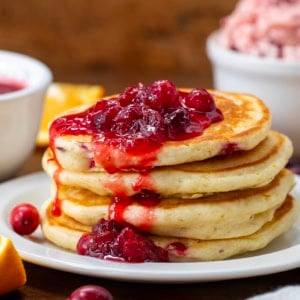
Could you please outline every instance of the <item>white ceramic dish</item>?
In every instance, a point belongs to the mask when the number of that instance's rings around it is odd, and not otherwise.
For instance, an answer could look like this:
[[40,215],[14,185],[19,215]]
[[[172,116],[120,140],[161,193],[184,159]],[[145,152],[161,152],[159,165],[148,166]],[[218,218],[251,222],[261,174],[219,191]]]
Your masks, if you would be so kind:
[[0,50],[0,82],[21,82],[25,85],[22,89],[4,94],[0,94],[0,134],[1,138],[0,159],[0,181],[7,179],[14,175],[22,166],[35,146],[35,142],[41,118],[45,94],[48,87],[52,80],[52,73],[48,67],[36,59],[14,52]]
[[[24,260],[35,264],[51,268],[89,276],[128,281],[147,282],[190,282],[213,281],[262,275],[284,271],[300,267],[300,219],[291,230],[276,240],[268,247],[263,250],[254,252],[248,255],[223,261],[187,263],[142,263],[134,264],[105,261],[83,256],[63,250],[45,241],[41,232],[37,232],[29,238],[17,235],[11,228],[9,222],[9,212],[16,204],[29,201],[40,207],[42,203],[49,195],[49,177],[43,173],[37,173],[6,182],[0,185],[0,233],[12,239],[15,246]],[[297,185],[292,193],[300,200],[300,177],[296,177]]]
[[290,61],[271,58],[267,58],[257,57],[253,55],[242,54],[225,48],[219,45],[217,41],[218,37],[218,32],[214,32],[207,38],[207,54],[212,64],[214,87],[219,90],[247,93],[253,94],[261,98],[271,110],[273,119],[273,128],[289,136],[293,140],[295,151],[295,155],[300,157],[300,120],[298,113],[300,110],[300,62]]

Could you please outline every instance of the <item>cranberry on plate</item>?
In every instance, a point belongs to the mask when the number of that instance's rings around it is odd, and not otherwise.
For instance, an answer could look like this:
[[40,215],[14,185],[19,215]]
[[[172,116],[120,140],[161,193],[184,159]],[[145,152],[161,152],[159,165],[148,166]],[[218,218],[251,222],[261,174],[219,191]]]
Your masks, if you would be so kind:
[[21,235],[28,235],[32,233],[36,230],[40,223],[40,216],[37,208],[31,204],[29,203],[23,203],[18,205],[13,208],[10,214],[10,222],[12,227],[15,232]]

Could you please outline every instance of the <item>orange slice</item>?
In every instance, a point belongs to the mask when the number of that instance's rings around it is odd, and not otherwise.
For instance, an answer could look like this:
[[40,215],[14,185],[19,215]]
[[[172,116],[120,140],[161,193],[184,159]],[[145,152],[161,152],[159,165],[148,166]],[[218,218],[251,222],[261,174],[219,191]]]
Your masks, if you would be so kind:
[[57,116],[62,114],[65,111],[77,106],[87,104],[93,104],[104,95],[104,88],[99,85],[73,84],[68,83],[54,83],[50,85],[47,92],[44,105],[44,109],[40,126],[36,142],[38,146],[47,146],[49,141],[48,130],[49,125]]
[[0,279],[1,277],[0,284],[0,295],[5,294],[18,288],[25,284],[26,280],[26,274],[24,266],[22,261],[11,240],[1,235],[0,236]]

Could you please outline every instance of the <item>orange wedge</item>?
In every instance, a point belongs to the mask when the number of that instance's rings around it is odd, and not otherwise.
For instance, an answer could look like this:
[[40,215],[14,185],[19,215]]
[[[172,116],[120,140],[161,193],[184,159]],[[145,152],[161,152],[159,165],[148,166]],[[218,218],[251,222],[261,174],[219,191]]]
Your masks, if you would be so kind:
[[0,295],[3,295],[20,287],[25,284],[26,280],[26,274],[24,266],[22,261],[11,240],[1,235],[0,236],[0,279],[1,277],[0,284]]
[[48,89],[45,100],[44,109],[36,143],[39,146],[47,146],[49,141],[48,131],[50,123],[59,115],[63,114],[65,111],[77,106],[86,104],[91,105],[101,98],[104,94],[104,89],[102,86],[98,85],[74,84],[70,83],[52,83]]

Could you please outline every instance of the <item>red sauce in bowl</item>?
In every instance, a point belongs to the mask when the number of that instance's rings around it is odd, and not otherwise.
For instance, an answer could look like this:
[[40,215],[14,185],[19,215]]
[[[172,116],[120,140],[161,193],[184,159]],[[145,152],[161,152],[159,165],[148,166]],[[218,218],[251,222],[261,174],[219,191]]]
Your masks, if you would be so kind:
[[18,91],[24,89],[26,86],[27,85],[23,82],[12,79],[6,79],[0,78],[0,94],[5,94]]

